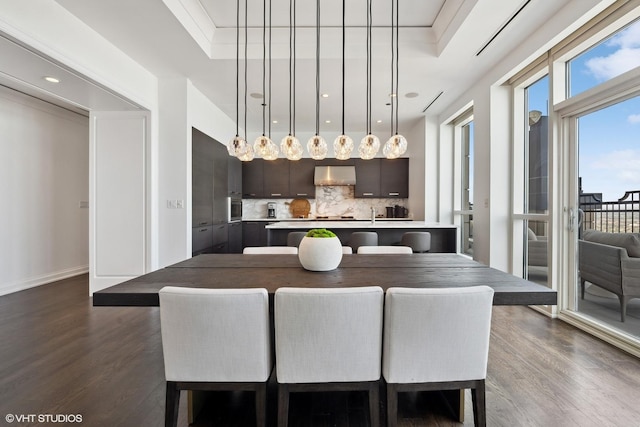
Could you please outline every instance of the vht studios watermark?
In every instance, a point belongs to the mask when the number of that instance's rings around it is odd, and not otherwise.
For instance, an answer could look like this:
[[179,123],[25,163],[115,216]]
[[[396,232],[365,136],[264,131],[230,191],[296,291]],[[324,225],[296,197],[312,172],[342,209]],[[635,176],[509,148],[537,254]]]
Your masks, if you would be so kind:
[[82,423],[83,419],[82,414],[5,414],[5,421],[8,423],[25,423],[29,422],[31,423],[35,422],[42,423]]

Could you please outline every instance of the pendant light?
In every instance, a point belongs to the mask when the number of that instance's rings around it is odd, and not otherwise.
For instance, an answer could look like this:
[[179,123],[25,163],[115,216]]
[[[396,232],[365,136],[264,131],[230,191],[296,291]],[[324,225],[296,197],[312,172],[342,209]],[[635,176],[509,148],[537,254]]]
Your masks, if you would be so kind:
[[295,136],[295,48],[295,0],[289,0],[289,7],[290,16],[289,25],[289,134],[281,140],[281,150],[289,160],[298,160],[302,158],[303,152],[302,146],[299,141]]
[[[388,159],[398,158],[407,151],[407,142],[406,138],[398,133],[398,108],[399,93],[398,89],[399,75],[399,4],[397,0],[391,0],[392,4],[392,71],[391,75],[392,87],[391,110],[391,136],[385,144],[383,148],[383,153]],[[395,56],[394,53],[394,2],[395,4]],[[393,79],[394,55],[395,57],[395,89]],[[395,111],[395,135],[393,130],[394,119],[394,109]]]
[[319,135],[319,121],[320,99],[320,0],[316,0],[316,131],[314,136],[310,138],[307,144],[307,148],[311,158],[315,160],[321,160],[325,158],[328,150],[327,144],[323,137]]
[[345,103],[345,0],[342,0],[342,133],[334,141],[334,151],[336,159],[341,160],[345,160],[349,159],[354,147],[353,139],[345,134],[345,111],[344,107]]
[[372,24],[371,8],[372,0],[367,0],[367,81],[367,134],[361,141],[359,147],[359,154],[362,159],[371,159],[375,157],[380,147],[380,141],[378,137],[372,134],[371,125],[371,80],[372,66],[371,62],[372,50],[371,30]]
[[[262,111],[262,135],[257,138],[254,144],[255,153],[266,160],[275,160],[278,156],[278,148],[269,137],[265,135],[265,125],[267,101],[266,96],[266,14],[266,0],[263,0],[263,52],[262,75],[262,89],[263,94]],[[269,23],[270,37],[271,35],[271,6],[269,12]],[[269,59],[271,62],[271,57]]]
[[245,14],[244,19],[244,123],[245,141],[246,147],[245,151],[237,156],[241,161],[252,161],[255,155],[253,147],[250,144],[246,143],[247,123],[247,65],[248,61],[247,52],[247,46],[248,42],[247,38],[248,32],[247,17],[248,13],[247,6],[247,0],[245,0],[244,9]]
[[240,137],[239,132],[239,48],[239,34],[240,12],[239,13],[240,5],[240,0],[236,0],[236,5],[236,70],[236,134],[227,145],[227,148],[230,155],[239,157],[245,154],[250,146],[244,138]]

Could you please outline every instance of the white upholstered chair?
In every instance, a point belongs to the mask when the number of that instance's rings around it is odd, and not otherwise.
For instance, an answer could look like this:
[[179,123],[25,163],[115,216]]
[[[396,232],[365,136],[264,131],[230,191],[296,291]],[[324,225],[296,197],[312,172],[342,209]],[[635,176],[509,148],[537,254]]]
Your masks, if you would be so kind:
[[161,329],[166,381],[166,401],[165,426],[177,426],[180,390],[253,390],[256,394],[256,417],[258,426],[266,426],[266,385],[273,366],[271,348],[268,295],[266,289],[203,289],[172,287],[165,287],[159,291]]
[[289,392],[365,390],[369,392],[369,415],[372,426],[379,426],[379,388],[382,335],[383,291],[380,287],[354,287],[350,288],[280,288],[276,291],[274,311],[275,321],[276,373],[278,385],[278,426],[288,426]]
[[388,426],[397,426],[397,392],[425,390],[460,390],[468,388],[472,390],[474,421],[476,426],[486,426],[485,383],[487,368],[492,305],[494,290],[488,286],[430,289],[389,288],[385,295],[384,340],[382,367],[383,375],[387,383],[387,414]]
[[282,246],[266,246],[264,247],[245,247],[243,250],[243,254],[298,254],[298,247]]
[[405,246],[359,246],[357,253],[360,254],[413,254],[411,247]]
[[342,246],[342,253],[345,254],[353,254],[353,251],[351,247],[349,246]]

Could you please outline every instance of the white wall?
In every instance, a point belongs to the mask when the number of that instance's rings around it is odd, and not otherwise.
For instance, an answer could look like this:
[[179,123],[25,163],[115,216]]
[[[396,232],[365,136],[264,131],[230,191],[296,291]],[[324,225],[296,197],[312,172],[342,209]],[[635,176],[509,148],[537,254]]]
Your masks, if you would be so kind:
[[6,294],[88,271],[89,256],[88,239],[88,208],[80,208],[80,202],[89,202],[89,122],[88,118],[2,87],[0,87],[0,186],[1,214],[0,227],[0,294]]

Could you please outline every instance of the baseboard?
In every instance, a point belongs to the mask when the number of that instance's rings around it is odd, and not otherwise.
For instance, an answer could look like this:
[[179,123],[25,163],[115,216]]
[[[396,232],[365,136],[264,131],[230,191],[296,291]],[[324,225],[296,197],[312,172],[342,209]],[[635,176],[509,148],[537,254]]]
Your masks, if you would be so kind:
[[84,265],[40,276],[5,285],[0,285],[0,296],[24,290],[43,285],[53,282],[82,274],[88,273],[89,269],[89,265]]

